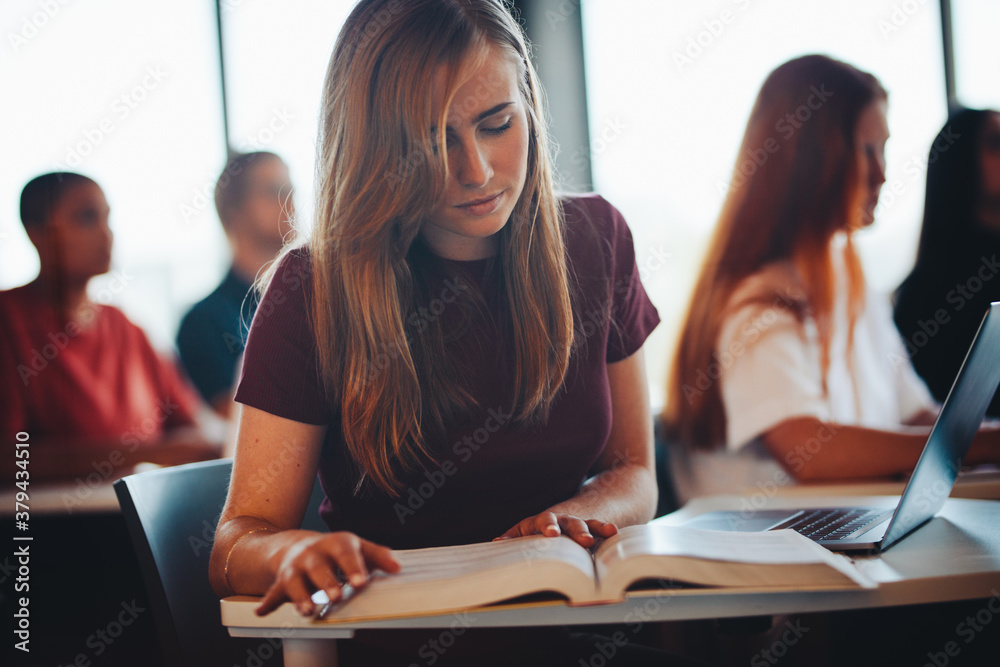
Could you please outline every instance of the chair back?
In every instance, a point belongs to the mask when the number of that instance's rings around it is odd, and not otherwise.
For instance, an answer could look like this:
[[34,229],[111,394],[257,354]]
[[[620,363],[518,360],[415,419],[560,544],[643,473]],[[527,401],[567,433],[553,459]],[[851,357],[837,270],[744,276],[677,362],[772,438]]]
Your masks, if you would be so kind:
[[657,484],[658,488],[658,502],[655,516],[660,517],[680,509],[681,505],[674,481],[674,475],[671,464],[670,450],[675,447],[683,447],[681,443],[672,441],[667,437],[660,419],[654,417],[654,446]]
[[[158,634],[165,664],[169,667],[192,667],[243,664],[263,665],[282,652],[278,640],[232,638],[221,624],[219,600],[209,584],[208,565],[216,528],[225,500],[232,468],[232,459],[220,459],[138,473],[115,481],[114,486],[140,567]],[[325,530],[318,515],[318,506],[324,495],[317,482],[302,527],[315,530]]]

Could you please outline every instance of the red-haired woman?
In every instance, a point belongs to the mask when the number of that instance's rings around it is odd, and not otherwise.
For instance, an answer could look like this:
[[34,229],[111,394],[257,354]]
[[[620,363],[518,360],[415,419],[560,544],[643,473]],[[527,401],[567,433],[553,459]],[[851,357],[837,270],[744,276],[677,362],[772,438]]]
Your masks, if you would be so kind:
[[[759,487],[770,489],[793,481],[892,476],[913,468],[938,407],[912,368],[885,299],[868,292],[853,241],[854,232],[871,225],[880,190],[885,180],[884,148],[889,135],[886,118],[887,93],[873,75],[828,57],[812,54],[785,63],[768,75],[752,110],[733,179],[693,295],[673,365],[662,425],[672,444],[674,477],[681,497]],[[968,461],[998,460],[996,432],[977,438]]]

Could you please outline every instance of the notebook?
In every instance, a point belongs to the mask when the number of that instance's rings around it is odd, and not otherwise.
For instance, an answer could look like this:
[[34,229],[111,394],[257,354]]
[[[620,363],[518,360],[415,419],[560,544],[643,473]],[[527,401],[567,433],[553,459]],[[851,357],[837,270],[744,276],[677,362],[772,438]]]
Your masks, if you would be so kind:
[[809,537],[823,546],[835,551],[884,550],[896,543],[927,522],[940,510],[951,491],[960,467],[1000,382],[1000,302],[993,302],[988,309],[932,429],[911,477],[895,507],[857,507],[760,510],[750,515],[739,511],[710,512],[693,518],[682,525],[705,529],[745,531],[777,530],[791,528]]

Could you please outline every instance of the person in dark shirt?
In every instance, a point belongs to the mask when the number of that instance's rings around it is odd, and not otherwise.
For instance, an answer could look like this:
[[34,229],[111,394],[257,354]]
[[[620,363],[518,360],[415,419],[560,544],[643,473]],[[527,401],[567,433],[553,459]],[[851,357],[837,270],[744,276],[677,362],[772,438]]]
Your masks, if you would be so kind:
[[[213,547],[209,576],[217,594],[262,594],[261,615],[291,601],[304,616],[315,610],[309,595],[318,588],[339,599],[338,569],[356,587],[365,585],[374,567],[393,573],[400,568],[389,549],[460,544],[529,535],[567,536],[584,546],[653,517],[657,499],[650,413],[642,346],[660,319],[641,285],[630,232],[619,211],[598,196],[556,197],[542,99],[521,29],[499,0],[407,2],[364,0],[354,7],[335,45],[321,101],[316,218],[308,244],[282,254],[252,322],[236,401],[243,404],[232,481]],[[537,627],[492,635],[471,631],[436,664],[492,664],[517,657],[517,664],[578,664],[568,637]],[[364,664],[411,664],[426,632],[408,640],[397,634],[357,638],[351,654]],[[331,533],[298,530],[317,471],[327,496],[320,511]],[[410,495],[431,479],[439,482],[421,505]],[[622,664],[638,664],[641,647],[622,647]]]
[[[943,402],[956,376],[970,344],[991,301],[1000,300],[1000,129],[1000,113],[992,110],[961,109],[952,113],[929,149],[924,216],[915,267],[897,290],[894,315],[896,324],[904,338],[914,367],[926,382],[936,400]],[[1000,396],[998,392],[987,410],[989,416],[1000,417]]]
[[217,183],[215,193],[216,208],[232,252],[232,265],[220,285],[210,294],[192,307],[182,320],[177,337],[177,346],[183,366],[203,398],[218,415],[229,418],[233,411],[233,397],[237,367],[244,349],[247,329],[257,307],[257,298],[250,288],[261,269],[275,258],[290,234],[294,208],[288,168],[278,156],[268,151],[232,156]]

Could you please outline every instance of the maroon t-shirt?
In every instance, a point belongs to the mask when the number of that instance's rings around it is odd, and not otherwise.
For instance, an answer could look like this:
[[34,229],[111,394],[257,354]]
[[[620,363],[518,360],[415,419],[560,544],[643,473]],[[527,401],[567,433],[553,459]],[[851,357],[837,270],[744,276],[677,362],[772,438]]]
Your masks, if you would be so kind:
[[[439,317],[450,350],[460,365],[477,407],[448,426],[446,434],[428,443],[438,462],[403,477],[403,495],[394,498],[367,483],[355,494],[358,471],[344,446],[337,408],[326,403],[318,370],[315,341],[306,310],[311,291],[308,251],[295,250],[283,259],[258,308],[249,333],[237,401],[297,422],[328,425],[318,474],[327,496],[319,512],[331,530],[346,530],[393,548],[412,548],[489,541],[522,520],[576,494],[605,447],[613,418],[606,366],[636,353],[660,319],[640,283],[631,234],[621,214],[601,197],[592,195],[565,200],[566,244],[574,302],[575,336],[568,372],[544,425],[525,427],[510,419],[505,379],[511,368],[508,346],[501,335],[499,272],[493,259],[464,262],[436,258],[427,275],[433,297],[425,307],[407,317],[408,334],[418,335]],[[486,313],[460,298],[467,281],[475,282],[485,299]]]

